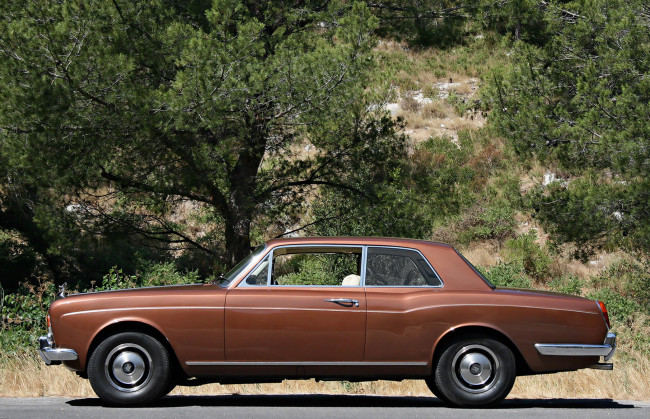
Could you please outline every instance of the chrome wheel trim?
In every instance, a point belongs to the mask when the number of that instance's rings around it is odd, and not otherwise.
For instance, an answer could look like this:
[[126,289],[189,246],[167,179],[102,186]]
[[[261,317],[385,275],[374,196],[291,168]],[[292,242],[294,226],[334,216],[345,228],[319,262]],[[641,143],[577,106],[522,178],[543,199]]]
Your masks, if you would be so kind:
[[110,352],[106,358],[104,369],[106,377],[111,386],[120,391],[125,392],[134,392],[142,388],[150,381],[151,377],[153,363],[150,354],[142,346],[132,343],[126,343],[117,346]]
[[494,386],[500,374],[499,363],[498,357],[487,347],[483,345],[474,344],[465,346],[458,350],[453,359],[452,364],[452,375],[455,382],[464,390],[471,393],[481,393],[486,391]]

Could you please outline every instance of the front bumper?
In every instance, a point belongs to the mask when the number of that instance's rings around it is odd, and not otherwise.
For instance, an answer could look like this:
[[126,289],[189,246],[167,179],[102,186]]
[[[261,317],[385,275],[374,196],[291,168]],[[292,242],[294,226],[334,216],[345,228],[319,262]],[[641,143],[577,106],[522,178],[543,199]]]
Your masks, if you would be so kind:
[[535,344],[535,347],[539,353],[543,355],[560,356],[603,356],[605,361],[607,361],[612,358],[617,348],[616,341],[616,334],[609,331],[602,345],[584,344]]
[[78,359],[78,354],[73,349],[61,348],[56,348],[50,335],[46,336],[41,336],[39,339],[39,347],[38,351],[40,356],[46,365],[57,365],[64,361],[72,361]]

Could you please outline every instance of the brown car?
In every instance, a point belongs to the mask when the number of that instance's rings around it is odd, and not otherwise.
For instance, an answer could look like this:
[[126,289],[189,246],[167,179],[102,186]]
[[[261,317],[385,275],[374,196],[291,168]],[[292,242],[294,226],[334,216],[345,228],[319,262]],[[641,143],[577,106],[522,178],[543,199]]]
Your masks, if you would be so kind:
[[40,338],[40,354],[47,365],[62,363],[89,379],[97,395],[107,403],[122,405],[148,403],[166,394],[176,385],[194,385],[207,382],[232,383],[278,382],[287,379],[347,380],[351,381],[423,379],[438,398],[457,406],[479,406],[497,403],[507,396],[517,376],[588,368],[611,369],[612,364],[598,363],[601,356],[608,362],[617,347],[603,302],[549,292],[496,288],[451,246],[407,239],[347,238],[299,238],[272,240],[256,249],[216,283],[135,289],[74,295],[54,301],[48,312],[49,335]]

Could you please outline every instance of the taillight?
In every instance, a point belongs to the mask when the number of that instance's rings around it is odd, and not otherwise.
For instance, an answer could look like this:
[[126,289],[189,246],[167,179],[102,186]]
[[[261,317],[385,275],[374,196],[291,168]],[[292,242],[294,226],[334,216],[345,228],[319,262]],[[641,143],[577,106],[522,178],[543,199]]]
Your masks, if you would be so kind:
[[601,311],[605,321],[608,328],[608,329],[612,327],[611,326],[609,318],[607,309],[605,305],[602,301],[597,301],[597,303]]
[[46,321],[47,327],[48,332],[51,333],[51,319],[49,313],[46,317]]

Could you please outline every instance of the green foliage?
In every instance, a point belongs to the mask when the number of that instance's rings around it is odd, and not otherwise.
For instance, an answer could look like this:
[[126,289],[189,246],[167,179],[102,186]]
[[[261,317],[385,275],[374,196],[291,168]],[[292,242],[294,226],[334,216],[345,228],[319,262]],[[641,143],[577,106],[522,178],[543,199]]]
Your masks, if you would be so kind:
[[53,283],[49,282],[43,282],[36,285],[28,284],[22,284],[21,288],[15,293],[11,293],[3,294],[1,309],[2,317],[0,325],[0,330],[20,330],[26,333],[37,333],[42,331],[45,327],[47,310],[54,299],[55,295],[55,287]]
[[2,284],[9,290],[15,290],[20,281],[30,276],[38,264],[36,252],[26,243],[19,240],[17,234],[13,234],[0,230],[0,278],[2,278]]
[[197,270],[191,271],[179,272],[173,262],[168,262],[154,263],[150,261],[145,261],[140,268],[140,276],[142,286],[159,286],[185,284],[194,284],[200,282],[200,277]]
[[127,275],[123,273],[122,269],[118,269],[116,265],[109,270],[109,271],[103,278],[101,286],[94,289],[94,291],[102,291],[124,289],[135,288],[138,284],[138,277],[135,275]]
[[513,235],[516,224],[514,217],[514,210],[508,201],[497,201],[478,211],[478,213],[465,220],[465,225],[466,229],[459,234],[459,241],[464,244],[468,244],[473,241],[478,240],[495,239],[502,240]]
[[555,3],[536,0],[508,0],[496,2],[492,0],[469,0],[466,9],[472,14],[474,23],[488,29],[512,36],[516,40],[523,40],[534,43],[543,43],[546,39],[546,23],[544,19],[544,13],[549,3]]
[[528,288],[531,288],[532,285],[530,280],[527,275],[523,265],[518,262],[513,262],[511,263],[500,263],[494,267],[481,269],[485,272],[485,276],[495,285],[499,287]]
[[150,261],[142,261],[137,273],[133,275],[125,274],[122,269],[116,266],[112,267],[106,275],[104,275],[101,285],[91,290],[100,291],[124,289],[142,287],[188,284],[199,283],[200,279],[197,271],[193,271],[179,272],[173,262],[162,262],[158,263]]
[[508,259],[522,265],[526,273],[532,277],[536,282],[546,282],[550,276],[550,268],[552,259],[547,249],[536,244],[537,236],[536,231],[532,230],[527,233],[506,241],[505,245],[506,249],[506,255]]
[[619,322],[629,327],[636,312],[640,311],[641,307],[634,301],[618,293],[614,290],[609,288],[604,288],[588,294],[588,298],[603,301],[608,309],[608,315],[612,317],[615,321]]
[[471,198],[467,192],[474,177],[473,169],[461,163],[470,160],[472,149],[470,143],[462,144],[460,148],[447,138],[431,138],[419,145],[410,158],[402,160],[400,164],[387,167],[381,172],[372,172],[360,166],[355,172],[359,188],[363,188],[368,193],[364,197],[333,191],[314,204],[313,209],[316,218],[322,221],[313,227],[316,233],[322,235],[370,235],[424,238],[428,236],[435,221],[457,213],[468,204]]
[[285,261],[280,260],[280,266],[274,269],[274,277],[280,285],[340,285],[345,276],[357,273],[357,262],[360,255],[344,254],[300,254],[293,255]]
[[[35,183],[72,197],[85,211],[75,221],[91,232],[108,225],[165,245],[199,249],[225,265],[233,265],[249,251],[251,225],[286,218],[286,226],[291,226],[307,197],[317,187],[354,191],[348,175],[354,167],[379,165],[394,158],[391,153],[401,138],[396,133],[394,122],[375,106],[382,95],[373,83],[379,77],[372,49],[377,20],[361,2],[310,2],[295,8],[271,1],[220,1],[196,3],[188,9],[183,1],[148,0],[145,4],[102,2],[89,7],[77,2],[4,2],[0,7],[2,42],[0,58],[0,152],[12,166],[22,169]],[[178,222],[173,213],[181,207],[198,216],[212,215],[210,222],[202,225],[207,234],[198,235],[187,223]],[[96,191],[107,191],[97,200]],[[314,152],[302,153],[306,146]]]
[[549,281],[548,284],[551,288],[554,291],[567,294],[578,295],[578,296],[582,295],[582,290],[586,285],[586,281],[583,280],[574,275],[568,275]]
[[533,204],[546,228],[560,240],[574,242],[581,248],[585,248],[584,257],[593,249],[621,246],[646,252],[650,249],[650,218],[648,214],[650,184],[647,176],[650,157],[650,84],[646,76],[650,71],[650,34],[647,21],[647,2],[640,0],[580,0],[559,4],[550,2],[543,16],[551,38],[541,46],[520,43],[516,45],[511,66],[495,70],[488,96],[494,105],[491,120],[511,142],[521,157],[527,161],[532,155],[544,164],[557,165],[576,180],[563,184],[556,184],[534,195]]
[[[645,312],[646,314],[650,314],[650,268],[647,262],[643,263],[633,262],[624,259],[613,264],[593,279],[592,284],[595,289],[608,295],[612,293],[617,295],[619,300],[617,304],[622,305],[628,308],[623,310],[623,313],[629,314],[629,307],[634,307]],[[629,302],[623,305],[623,301]]]
[[367,3],[373,13],[379,18],[380,24],[377,31],[380,36],[409,42],[412,46],[421,47],[435,46],[439,48],[447,48],[462,42],[465,31],[465,16],[463,8],[464,2],[449,0],[394,0],[390,1],[368,1]]

